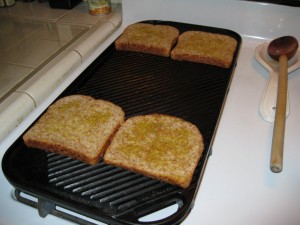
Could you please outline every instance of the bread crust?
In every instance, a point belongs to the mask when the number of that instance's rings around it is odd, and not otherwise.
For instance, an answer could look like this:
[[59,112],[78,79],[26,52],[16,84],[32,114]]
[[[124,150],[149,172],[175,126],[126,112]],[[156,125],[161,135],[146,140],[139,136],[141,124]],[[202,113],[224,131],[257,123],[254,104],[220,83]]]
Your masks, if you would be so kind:
[[128,26],[124,31],[120,37],[115,41],[115,47],[117,50],[138,52],[152,54],[167,57],[169,58],[172,47],[176,44],[179,33],[178,29],[174,27],[166,25],[156,25],[144,23],[137,23]]
[[237,41],[233,38],[229,36],[221,34],[216,34],[207,32],[199,31],[188,31],[183,33],[179,36],[177,44],[174,48],[171,53],[171,57],[173,60],[186,61],[208,64],[226,68],[230,67],[232,63],[234,54],[237,46]]
[[110,102],[103,100],[97,100],[91,97],[82,95],[72,95],[60,99],[50,106],[46,112],[25,134],[23,137],[26,146],[56,153],[80,160],[89,164],[97,164],[110,142],[115,133],[123,123],[125,119],[125,114],[120,107]]
[[196,126],[179,118],[167,115],[157,114],[138,116],[127,119],[120,129],[119,129],[107,150],[104,156],[104,161],[108,164],[121,167],[144,175],[186,188],[190,185],[194,171],[202,154],[204,147],[204,143],[202,135]]

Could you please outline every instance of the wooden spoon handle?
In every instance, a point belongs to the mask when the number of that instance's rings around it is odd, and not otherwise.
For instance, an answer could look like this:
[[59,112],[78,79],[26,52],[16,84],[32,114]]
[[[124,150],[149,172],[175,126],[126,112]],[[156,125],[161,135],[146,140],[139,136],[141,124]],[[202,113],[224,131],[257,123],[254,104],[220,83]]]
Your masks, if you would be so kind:
[[278,90],[277,95],[276,112],[274,126],[273,135],[271,155],[270,168],[272,172],[277,173],[281,172],[282,170],[283,153],[284,141],[285,127],[286,115],[287,93],[287,83],[288,79],[287,74],[287,66],[288,60],[286,55],[282,55],[279,59],[280,71],[278,82]]

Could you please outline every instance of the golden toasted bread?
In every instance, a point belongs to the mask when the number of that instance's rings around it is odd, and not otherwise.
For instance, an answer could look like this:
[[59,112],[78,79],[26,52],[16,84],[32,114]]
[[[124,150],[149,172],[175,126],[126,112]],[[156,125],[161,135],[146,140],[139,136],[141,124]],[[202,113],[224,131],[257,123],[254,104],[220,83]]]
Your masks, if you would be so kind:
[[175,44],[179,35],[178,29],[171,26],[165,25],[156,25],[144,23],[137,23],[131,25],[127,27],[119,38],[115,42],[115,46],[117,50],[130,51],[152,54],[167,57],[169,57],[172,48]]
[[48,109],[34,125],[27,131],[23,137],[25,144],[29,147],[35,148],[60,154],[83,161],[90,164],[96,164],[99,160],[104,152],[112,137],[125,120],[125,115],[122,109],[118,106],[110,102],[102,100],[97,100],[91,97],[80,95],[72,95],[60,99],[53,104]]
[[201,31],[188,31],[183,33],[179,36],[177,44],[174,48],[171,53],[171,58],[175,60],[184,61],[190,61],[200,63],[209,64],[226,68],[228,68],[231,66],[233,58],[237,45],[237,41],[233,38],[226,35],[210,33]]
[[180,186],[185,188],[189,186],[195,169],[201,156],[204,146],[202,135],[196,126],[179,118],[171,116],[159,114],[154,114],[150,115],[138,116],[127,119],[118,131],[107,150],[104,156],[104,160],[107,164],[111,164],[117,166],[161,180]]

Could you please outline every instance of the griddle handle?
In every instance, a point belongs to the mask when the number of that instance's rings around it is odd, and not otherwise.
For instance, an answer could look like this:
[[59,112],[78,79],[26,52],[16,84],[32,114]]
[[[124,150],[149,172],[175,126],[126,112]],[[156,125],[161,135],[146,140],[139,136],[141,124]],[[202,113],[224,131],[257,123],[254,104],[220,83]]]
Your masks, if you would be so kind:
[[[184,220],[193,207],[194,201],[193,197],[190,193],[194,191],[189,189],[193,189],[196,187],[192,187],[187,189],[182,189],[181,193],[178,196],[178,193],[172,196],[169,196],[165,199],[158,199],[157,202],[153,202],[153,204],[149,205],[145,205],[133,211],[118,218],[118,220],[127,225],[148,225],[152,224],[159,225],[165,225],[170,224],[174,225],[179,224]],[[162,219],[151,221],[140,221],[140,219],[146,216],[159,211],[175,204],[179,205],[177,211],[170,215]]]
[[13,196],[16,200],[25,204],[32,207],[37,208],[40,216],[44,218],[49,214],[65,219],[80,225],[96,225],[96,223],[91,222],[67,213],[56,209],[56,205],[52,203],[45,200],[43,200],[39,198],[37,203],[34,201],[21,195],[21,191],[19,189],[15,189]]

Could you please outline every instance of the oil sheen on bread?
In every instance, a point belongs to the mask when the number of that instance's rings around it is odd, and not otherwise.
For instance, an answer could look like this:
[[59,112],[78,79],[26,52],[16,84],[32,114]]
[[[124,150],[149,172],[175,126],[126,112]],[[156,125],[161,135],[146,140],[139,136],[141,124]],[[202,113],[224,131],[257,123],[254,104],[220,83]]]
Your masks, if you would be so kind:
[[179,118],[173,116],[158,114],[150,114],[152,115],[135,116],[126,120],[113,139],[104,156],[104,162],[117,166],[157,179],[186,188],[190,185],[194,171],[202,154],[204,147],[203,137],[196,126]]
[[53,104],[48,109],[34,125],[27,131],[23,137],[24,142],[28,147],[35,148],[63,155],[80,160],[89,164],[97,164],[109,144],[112,137],[125,120],[125,114],[120,107],[108,101],[102,100],[97,100],[91,97],[82,95],[72,95],[60,99]]
[[177,45],[174,48],[171,53],[171,58],[174,60],[184,61],[188,61],[207,64],[213,65],[225,68],[229,68],[231,66],[237,45],[237,41],[233,38],[229,36],[221,34],[218,34],[200,31],[186,31],[179,36]]
[[117,50],[124,51],[131,51],[136,52],[145,53],[167,57],[169,58],[172,47],[176,44],[179,33],[178,29],[174,27],[166,25],[156,25],[144,23],[137,23],[131,25],[127,27],[119,38],[115,42],[115,46]]

